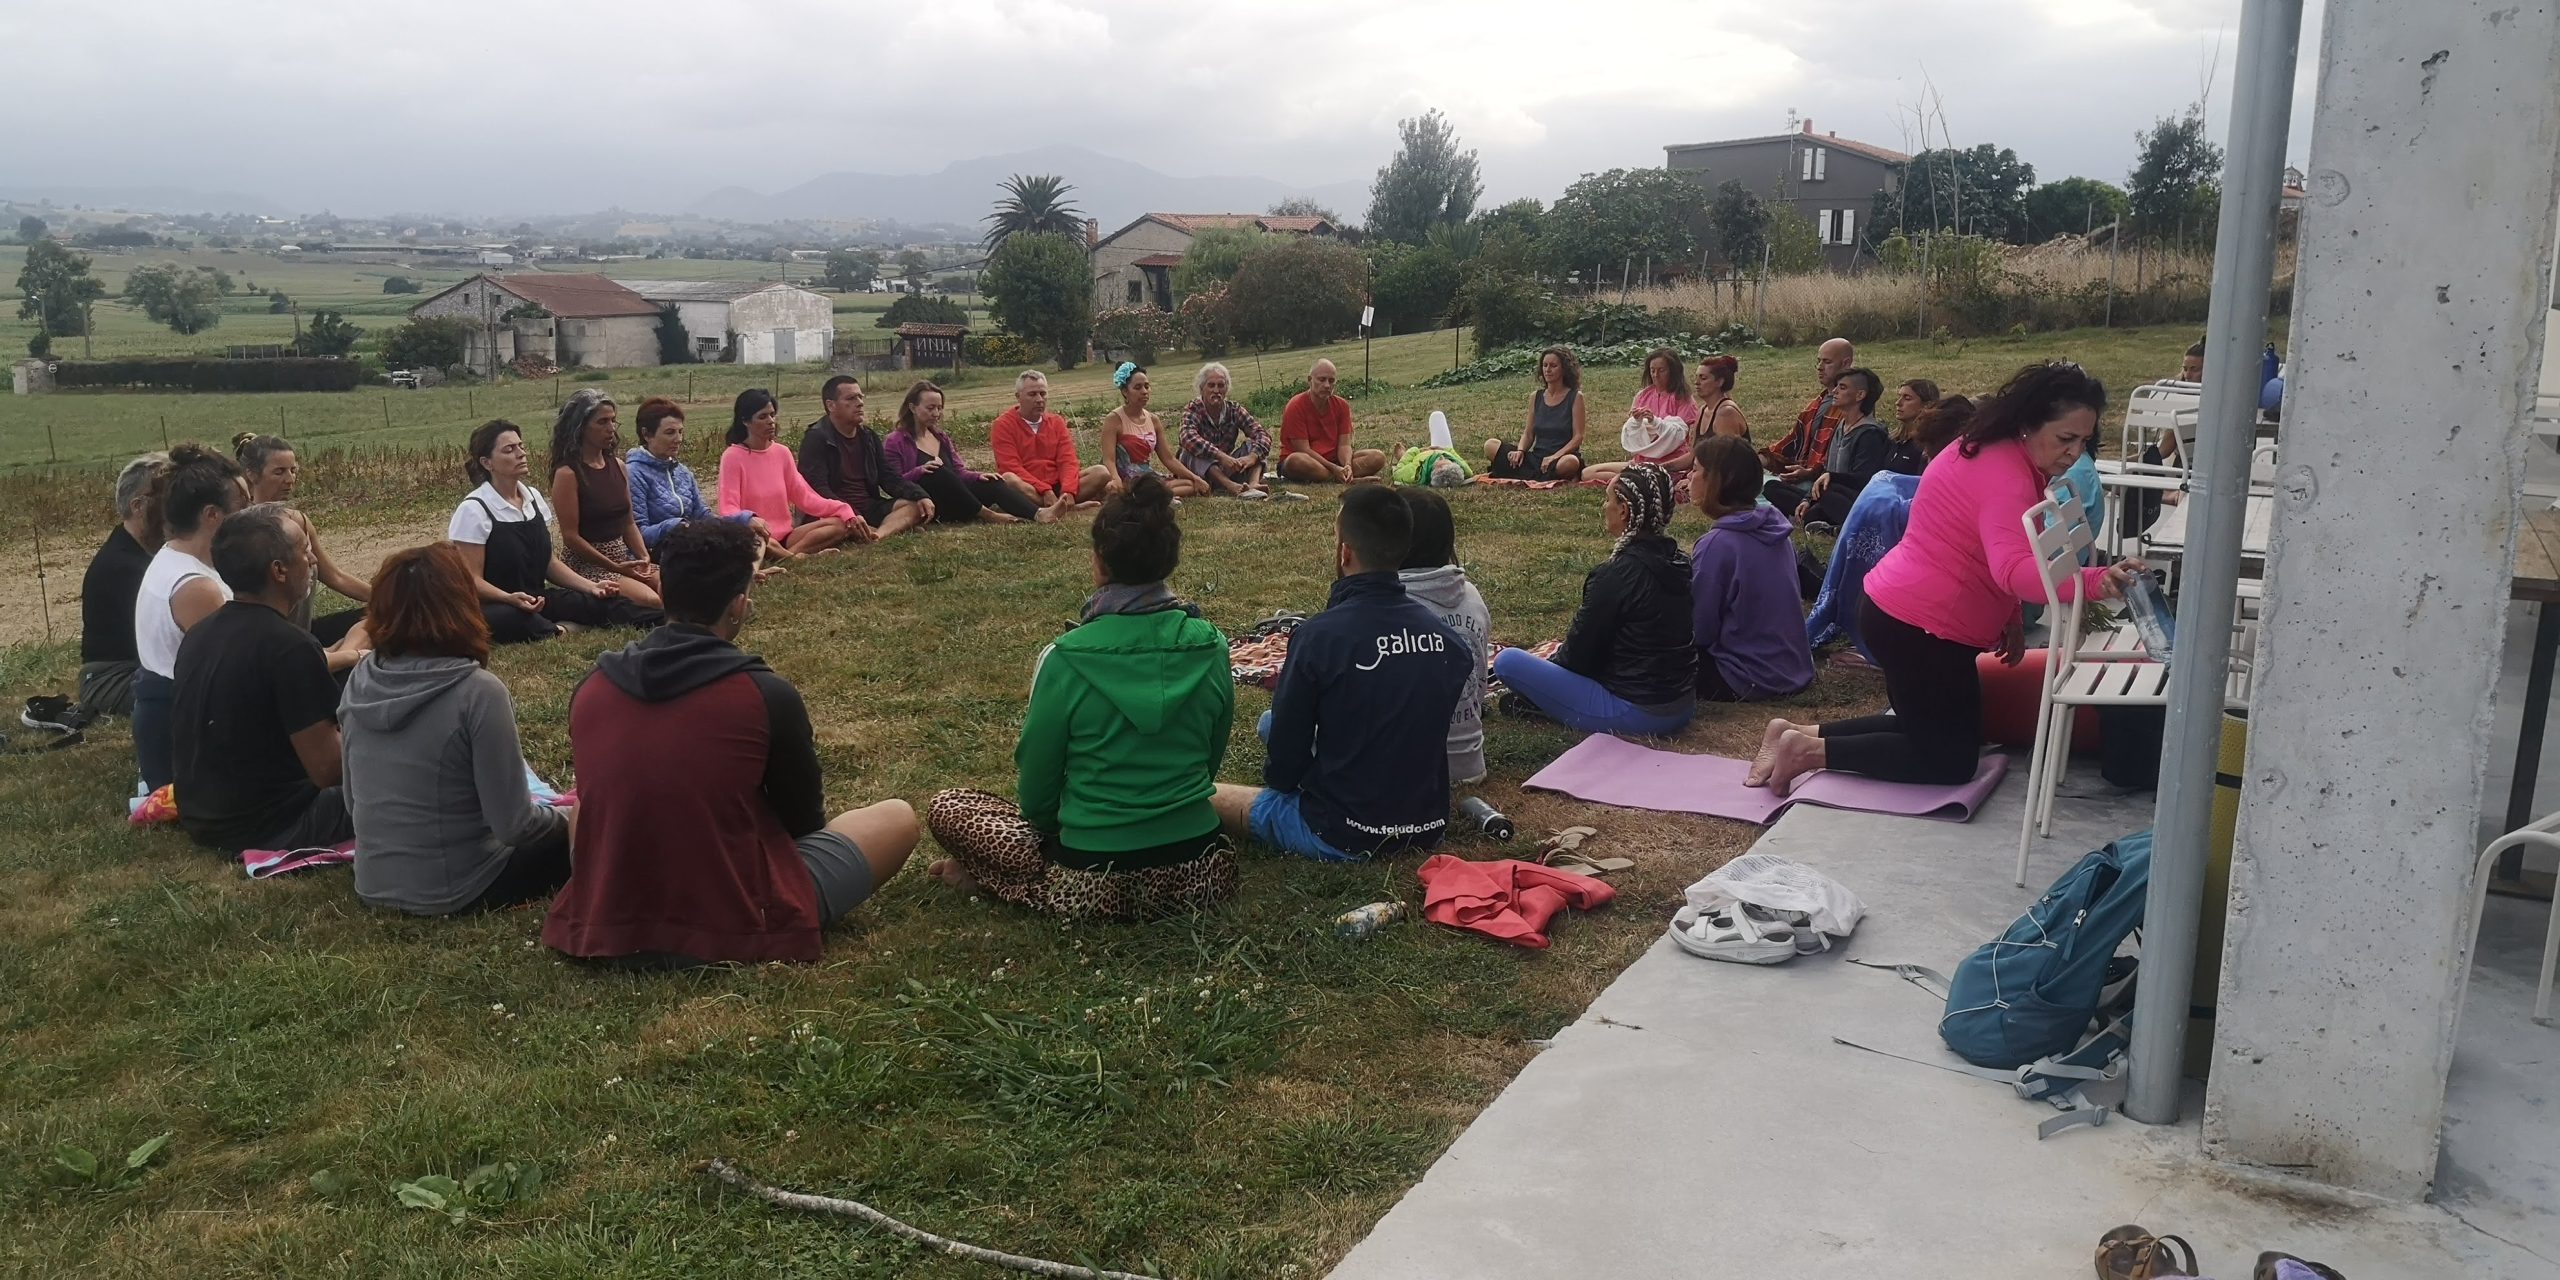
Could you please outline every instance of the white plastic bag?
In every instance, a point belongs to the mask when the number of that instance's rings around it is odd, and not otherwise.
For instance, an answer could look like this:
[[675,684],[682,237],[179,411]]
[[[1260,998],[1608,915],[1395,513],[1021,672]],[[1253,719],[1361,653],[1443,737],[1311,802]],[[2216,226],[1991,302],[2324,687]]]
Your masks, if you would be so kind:
[[1773,912],[1805,915],[1813,929],[1834,936],[1848,936],[1867,911],[1859,897],[1836,881],[1809,866],[1772,854],[1745,853],[1687,888],[1686,902],[1703,912],[1737,903],[1753,904]]
[[1676,416],[1658,415],[1648,420],[1631,415],[1622,423],[1621,444],[1630,458],[1654,460],[1675,455],[1688,438],[1688,425]]

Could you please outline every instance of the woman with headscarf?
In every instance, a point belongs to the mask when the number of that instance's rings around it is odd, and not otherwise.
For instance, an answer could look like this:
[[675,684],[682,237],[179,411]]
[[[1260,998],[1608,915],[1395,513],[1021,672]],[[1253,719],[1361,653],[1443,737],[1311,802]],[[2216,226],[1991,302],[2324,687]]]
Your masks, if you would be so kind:
[[1582,731],[1655,736],[1679,731],[1693,717],[1696,701],[1696,663],[1690,559],[1665,533],[1676,507],[1671,473],[1650,463],[1627,466],[1609,486],[1603,508],[1606,531],[1617,540],[1611,556],[1586,575],[1581,605],[1553,662],[1519,649],[1505,649],[1493,662],[1492,675],[1513,691],[1502,705],[1507,712],[1542,715]]

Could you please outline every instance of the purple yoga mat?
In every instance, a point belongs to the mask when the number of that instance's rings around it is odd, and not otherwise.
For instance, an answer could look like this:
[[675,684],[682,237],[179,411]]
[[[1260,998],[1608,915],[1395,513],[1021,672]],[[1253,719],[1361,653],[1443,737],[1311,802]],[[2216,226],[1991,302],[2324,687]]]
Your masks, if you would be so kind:
[[1966,822],[1998,786],[2008,768],[2008,756],[1995,752],[1983,757],[1973,779],[1959,786],[1933,786],[1882,781],[1828,770],[1801,778],[1789,797],[1743,784],[1750,762],[1731,758],[1655,750],[1607,735],[1592,735],[1525,782],[1524,787],[1556,791],[1597,803],[1659,811],[1700,813],[1766,825],[1791,804],[1800,804]]

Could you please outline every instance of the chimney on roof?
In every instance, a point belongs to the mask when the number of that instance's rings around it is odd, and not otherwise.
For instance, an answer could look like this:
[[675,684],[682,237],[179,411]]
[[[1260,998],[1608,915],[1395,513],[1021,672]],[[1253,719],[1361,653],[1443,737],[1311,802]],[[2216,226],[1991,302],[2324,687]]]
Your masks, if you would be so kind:
[[1084,223],[1088,250],[1098,246],[1099,241],[1098,228],[1098,219],[1087,218]]
[[1803,122],[1803,132],[1810,137],[1814,132],[1814,123],[1810,118],[1806,118]]
[[1829,131],[1828,136],[1834,138],[1838,136],[1836,131]]

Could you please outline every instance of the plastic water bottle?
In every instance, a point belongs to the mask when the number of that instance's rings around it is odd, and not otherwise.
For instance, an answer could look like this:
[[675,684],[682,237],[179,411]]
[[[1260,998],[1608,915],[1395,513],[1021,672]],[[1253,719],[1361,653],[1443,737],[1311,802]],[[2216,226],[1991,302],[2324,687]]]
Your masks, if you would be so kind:
[[1460,814],[1468,821],[1474,823],[1480,832],[1493,840],[1506,842],[1516,838],[1516,827],[1509,818],[1493,808],[1489,803],[1478,797],[1463,798],[1458,807]]
[[2125,597],[2129,612],[2151,660],[2166,664],[2172,660],[2175,631],[2175,618],[2156,580],[2146,572],[2135,576],[2128,586]]
[[1353,940],[1364,940],[1373,936],[1384,927],[1405,918],[1408,909],[1400,900],[1373,903],[1343,914],[1334,920],[1334,930],[1338,937]]

